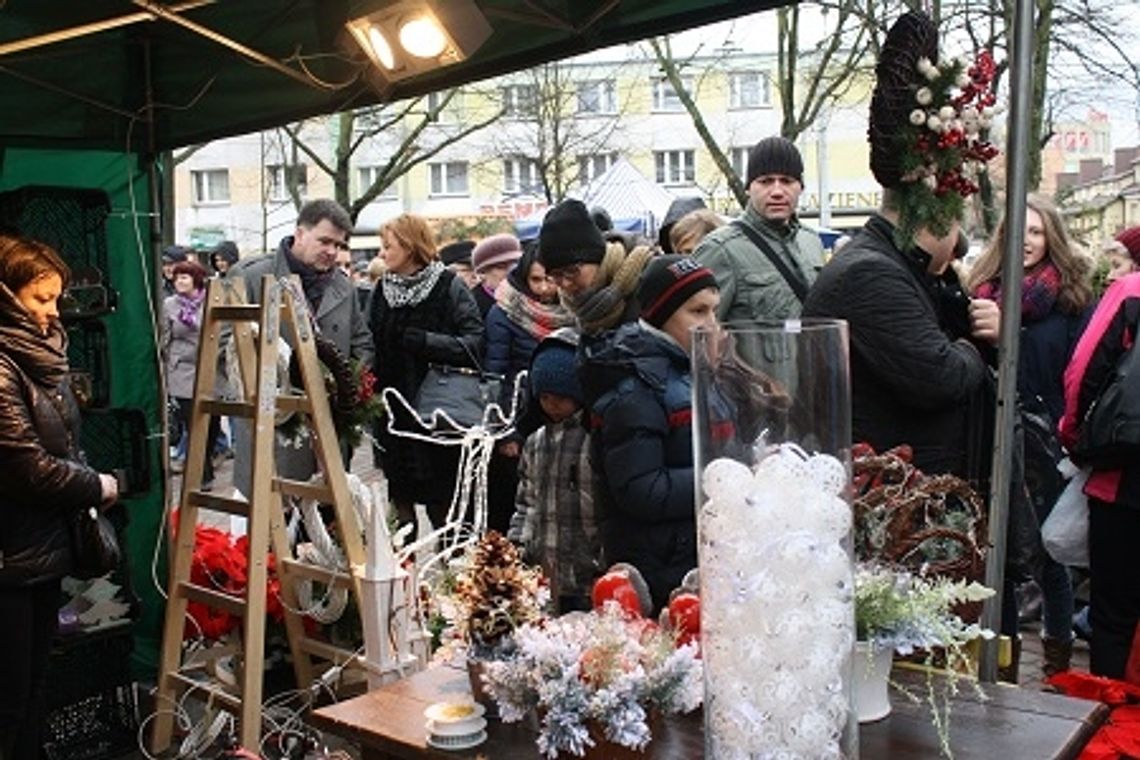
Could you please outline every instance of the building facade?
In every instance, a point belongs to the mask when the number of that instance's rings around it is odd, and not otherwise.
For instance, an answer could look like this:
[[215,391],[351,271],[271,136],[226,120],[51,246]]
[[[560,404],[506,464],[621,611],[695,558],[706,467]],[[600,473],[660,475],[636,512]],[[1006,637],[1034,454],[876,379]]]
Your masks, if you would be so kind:
[[[736,214],[740,209],[676,92],[651,58],[633,44],[581,59],[553,64],[464,87],[435,115],[442,94],[434,94],[412,104],[403,118],[391,118],[409,103],[357,116],[349,140],[360,143],[347,166],[351,200],[360,196],[391,158],[410,144],[417,155],[435,153],[407,171],[358,213],[357,230],[367,234],[398,213],[409,212],[436,218],[477,215],[504,217],[518,221],[539,219],[552,198],[575,194],[623,156],[646,177],[678,197],[698,195],[721,213]],[[234,239],[244,254],[273,248],[294,225],[297,200],[333,196],[333,179],[321,166],[333,168],[335,146],[344,143],[340,116],[334,115],[291,126],[304,144],[301,148],[281,129],[221,140],[202,146],[177,165],[175,173],[176,239],[206,249],[222,239]],[[808,224],[824,223],[838,229],[856,228],[880,203],[879,189],[867,168],[866,121],[869,84],[855,83],[841,102],[824,110],[813,128],[798,138],[805,165],[805,187],[799,212]],[[699,108],[706,126],[742,176],[750,147],[764,137],[779,133],[781,117],[775,80],[776,55],[726,50],[686,59],[681,80]],[[502,111],[493,124],[440,148],[447,138]],[[424,126],[425,113],[436,116]]]

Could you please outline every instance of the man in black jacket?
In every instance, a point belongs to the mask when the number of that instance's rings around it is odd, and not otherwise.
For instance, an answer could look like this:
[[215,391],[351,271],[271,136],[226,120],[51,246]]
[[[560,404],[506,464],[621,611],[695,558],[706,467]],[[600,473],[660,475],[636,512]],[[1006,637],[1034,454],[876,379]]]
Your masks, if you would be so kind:
[[[938,64],[938,32],[925,14],[907,13],[891,29],[882,47],[870,114],[871,170],[883,189],[883,207],[823,270],[806,298],[803,315],[846,319],[850,329],[853,437],[881,451],[903,443],[913,447],[915,464],[925,472],[968,475],[967,448],[971,411],[986,388],[998,338],[1000,316],[995,302],[967,298],[952,268],[959,236],[964,197],[973,190],[957,181],[973,170],[959,153],[941,153],[952,147],[943,137],[941,119],[949,105],[949,92],[932,91],[932,80],[921,70]],[[971,146],[984,156],[991,149],[975,137]],[[958,163],[951,169],[945,167],[952,157]]]

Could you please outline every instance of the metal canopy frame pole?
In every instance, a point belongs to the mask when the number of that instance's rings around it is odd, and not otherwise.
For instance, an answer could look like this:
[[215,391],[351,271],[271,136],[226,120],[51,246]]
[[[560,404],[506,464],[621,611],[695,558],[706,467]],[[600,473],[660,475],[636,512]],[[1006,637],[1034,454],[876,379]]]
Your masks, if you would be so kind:
[[[1010,103],[1006,157],[1005,235],[1001,273],[1002,303],[996,421],[989,498],[989,539],[991,544],[986,567],[986,584],[996,592],[983,606],[982,625],[996,632],[1000,630],[1003,594],[1013,437],[1016,409],[1016,392],[1020,326],[1027,183],[1027,159],[1029,140],[1033,37],[1034,0],[1015,0],[1013,19],[1010,76]],[[997,674],[998,641],[996,637],[983,642],[979,664],[979,676],[983,682],[995,682]]]

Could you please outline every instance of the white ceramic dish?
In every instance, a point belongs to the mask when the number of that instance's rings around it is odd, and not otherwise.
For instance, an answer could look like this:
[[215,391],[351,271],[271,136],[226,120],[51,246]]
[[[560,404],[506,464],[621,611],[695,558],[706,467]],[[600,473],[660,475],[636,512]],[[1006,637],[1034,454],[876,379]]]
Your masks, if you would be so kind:
[[487,738],[486,732],[481,730],[476,734],[459,737],[448,737],[431,734],[427,735],[426,740],[427,744],[437,749],[450,750],[461,750],[473,748],[483,743]]
[[458,723],[441,723],[431,720],[427,721],[426,728],[432,734],[439,737],[456,737],[473,735],[485,729],[487,722],[483,717],[477,717]]

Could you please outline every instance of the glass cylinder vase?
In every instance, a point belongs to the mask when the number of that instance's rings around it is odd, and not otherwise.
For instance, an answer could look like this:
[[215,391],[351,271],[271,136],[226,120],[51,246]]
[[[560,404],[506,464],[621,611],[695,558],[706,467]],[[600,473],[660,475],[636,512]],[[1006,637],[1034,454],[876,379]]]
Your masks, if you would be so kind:
[[719,758],[857,758],[858,724],[851,698],[851,656],[855,638],[850,483],[851,412],[846,322],[830,320],[792,320],[770,325],[730,325],[695,332],[692,351],[694,450],[698,512],[702,652],[705,676],[705,756]]

